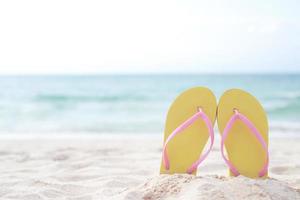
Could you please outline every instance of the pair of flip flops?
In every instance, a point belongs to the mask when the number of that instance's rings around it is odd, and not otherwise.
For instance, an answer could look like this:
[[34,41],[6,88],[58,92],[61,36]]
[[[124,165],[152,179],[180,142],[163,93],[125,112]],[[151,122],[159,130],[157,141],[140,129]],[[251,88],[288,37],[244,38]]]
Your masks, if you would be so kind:
[[[256,98],[244,91],[239,89],[232,89],[225,92],[221,97],[218,104],[214,95],[208,88],[200,87],[195,87],[184,92],[175,99],[168,112],[165,128],[163,152],[160,173],[165,174],[183,173],[196,174],[198,167],[208,155],[213,146],[214,140],[214,131],[213,127],[216,120],[221,134],[221,150],[222,156],[230,171],[230,176],[236,176],[241,175],[252,178],[263,177],[267,177],[268,173],[269,156],[268,149],[268,123],[266,114],[263,108]],[[208,148],[204,151],[207,142],[209,142]],[[227,155],[224,154],[226,149]]]

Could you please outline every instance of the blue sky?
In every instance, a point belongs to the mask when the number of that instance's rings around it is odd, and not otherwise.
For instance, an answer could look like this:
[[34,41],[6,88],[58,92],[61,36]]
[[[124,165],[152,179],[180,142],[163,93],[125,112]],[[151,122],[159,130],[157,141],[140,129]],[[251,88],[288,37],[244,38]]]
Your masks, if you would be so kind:
[[300,4],[298,0],[275,1],[228,1],[224,0],[196,1],[154,0],[150,1],[140,0],[79,1],[73,0],[34,1],[30,0],[26,1],[0,1],[0,74],[64,73],[162,73],[193,72],[206,73],[287,72],[300,72]]

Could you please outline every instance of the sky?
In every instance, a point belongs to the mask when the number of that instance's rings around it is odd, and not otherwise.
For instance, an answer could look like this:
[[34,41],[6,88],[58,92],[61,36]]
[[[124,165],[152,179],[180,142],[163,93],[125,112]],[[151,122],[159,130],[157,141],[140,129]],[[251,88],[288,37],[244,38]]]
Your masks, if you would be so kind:
[[259,73],[265,73],[300,72],[300,0],[277,1],[261,0],[244,1],[236,0],[180,0],[94,0],[53,0],[49,1],[39,0],[10,0],[0,2],[0,74],[47,74],[122,73],[246,73],[250,72]]

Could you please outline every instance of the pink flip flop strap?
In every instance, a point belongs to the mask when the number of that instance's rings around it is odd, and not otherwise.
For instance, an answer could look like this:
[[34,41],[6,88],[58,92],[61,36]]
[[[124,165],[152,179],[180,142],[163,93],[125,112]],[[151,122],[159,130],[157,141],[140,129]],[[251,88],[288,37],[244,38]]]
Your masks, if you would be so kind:
[[212,148],[214,141],[214,133],[212,124],[210,120],[206,114],[201,110],[203,109],[199,109],[195,114],[180,125],[169,135],[164,144],[163,149],[163,163],[166,170],[169,170],[170,166],[170,164],[167,152],[167,145],[176,135],[180,133],[192,124],[199,118],[202,118],[206,125],[209,131],[210,139],[210,145],[208,149],[204,154],[200,156],[198,160],[193,163],[187,170],[187,173],[191,174],[192,173],[196,170],[199,165],[208,155]]
[[237,120],[241,120],[244,124],[248,125],[247,126],[251,131],[251,132],[261,144],[267,156],[266,161],[259,173],[259,177],[263,177],[267,172],[269,163],[269,154],[267,145],[264,140],[260,133],[251,121],[245,116],[236,110],[233,111],[235,112],[234,114],[230,119],[227,124],[223,132],[221,140],[221,150],[222,156],[225,162],[228,166],[232,173],[236,176],[240,175],[239,171],[237,169],[226,157],[224,151],[224,144],[226,140],[230,130],[235,122]]

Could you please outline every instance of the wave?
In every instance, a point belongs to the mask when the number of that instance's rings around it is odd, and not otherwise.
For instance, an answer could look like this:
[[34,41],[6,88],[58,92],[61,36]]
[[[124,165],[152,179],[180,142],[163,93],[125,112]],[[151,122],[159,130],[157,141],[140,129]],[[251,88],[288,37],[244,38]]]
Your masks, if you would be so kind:
[[283,112],[287,112],[285,113],[291,112],[295,112],[299,113],[300,107],[300,102],[288,102],[286,103],[278,104],[271,106],[267,106],[265,107],[268,112],[275,113],[280,112],[278,113]]
[[299,101],[300,97],[300,91],[292,91],[290,92],[286,92],[282,93],[281,97],[292,99],[298,99]]
[[59,102],[109,102],[128,101],[144,101],[148,99],[148,98],[144,96],[126,95],[113,95],[97,96],[77,95],[37,95],[34,99],[35,101],[42,102],[54,102],[52,103]]
[[272,94],[267,97],[268,100],[272,100],[276,99],[274,100],[289,101],[299,101],[300,99],[300,91],[296,90],[298,91],[286,91],[278,93]]
[[277,114],[284,113],[289,114],[287,113],[294,114],[292,113],[296,114],[300,112],[300,91],[299,93],[293,92],[294,93],[289,92],[284,95],[285,94],[274,96],[266,101],[264,105],[264,106],[267,111],[268,112],[272,114]]

